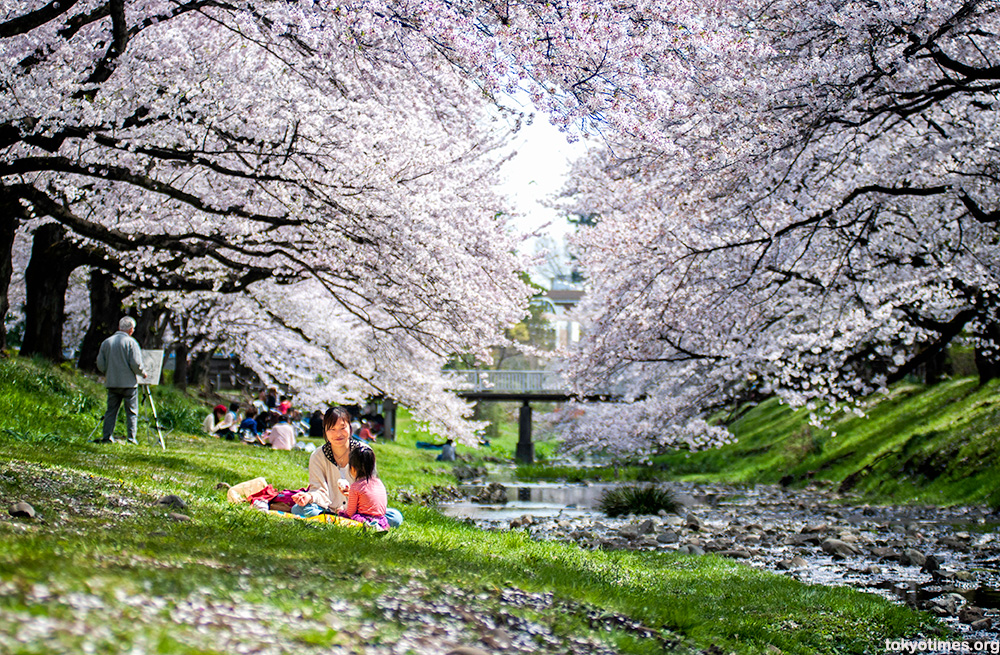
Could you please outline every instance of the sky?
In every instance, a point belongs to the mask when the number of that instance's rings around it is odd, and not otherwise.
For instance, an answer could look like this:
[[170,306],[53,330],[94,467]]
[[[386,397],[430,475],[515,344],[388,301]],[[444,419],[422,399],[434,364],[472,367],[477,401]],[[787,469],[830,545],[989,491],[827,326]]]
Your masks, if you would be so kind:
[[[521,231],[528,232],[539,230],[561,242],[564,236],[573,228],[562,214],[543,205],[545,199],[558,193],[567,178],[571,161],[584,153],[586,145],[582,139],[568,144],[566,134],[550,124],[544,115],[537,115],[530,125],[525,124],[515,136],[511,147],[517,154],[502,167],[501,174],[506,178],[503,187],[516,210],[521,214],[514,222]],[[522,248],[522,252],[533,253],[536,240],[532,239]]]

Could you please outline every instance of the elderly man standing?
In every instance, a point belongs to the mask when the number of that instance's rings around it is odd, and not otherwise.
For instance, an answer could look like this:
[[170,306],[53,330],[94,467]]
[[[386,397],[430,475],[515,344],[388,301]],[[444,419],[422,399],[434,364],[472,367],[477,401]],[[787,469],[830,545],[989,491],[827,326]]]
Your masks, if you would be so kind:
[[132,336],[137,322],[131,317],[124,317],[119,322],[119,330],[103,342],[100,348],[96,363],[99,370],[105,374],[105,385],[107,389],[107,409],[104,416],[103,437],[96,443],[113,443],[113,433],[121,404],[125,403],[127,440],[131,443],[136,444],[138,401],[138,377],[146,377],[146,373],[142,366],[140,345]]

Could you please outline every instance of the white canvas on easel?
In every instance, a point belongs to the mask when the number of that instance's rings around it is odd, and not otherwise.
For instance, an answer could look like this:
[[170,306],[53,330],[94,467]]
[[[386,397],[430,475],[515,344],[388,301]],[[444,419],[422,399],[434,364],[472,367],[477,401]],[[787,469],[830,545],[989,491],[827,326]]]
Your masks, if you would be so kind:
[[158,421],[155,405],[151,393],[150,386],[158,385],[161,376],[164,351],[162,350],[145,350],[141,351],[143,368],[146,371],[147,375],[138,379],[138,383],[140,387],[140,403],[144,395],[149,402],[161,448],[165,451],[165,445]]

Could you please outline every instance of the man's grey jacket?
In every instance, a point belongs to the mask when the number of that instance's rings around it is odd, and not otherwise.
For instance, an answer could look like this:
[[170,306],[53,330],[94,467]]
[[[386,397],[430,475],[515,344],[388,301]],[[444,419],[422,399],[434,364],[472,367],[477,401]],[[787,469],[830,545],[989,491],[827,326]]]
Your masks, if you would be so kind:
[[118,331],[102,343],[96,362],[98,369],[106,375],[105,386],[109,388],[133,388],[138,386],[137,376],[145,377],[146,373],[142,367],[141,358],[141,349],[137,341],[123,331]]

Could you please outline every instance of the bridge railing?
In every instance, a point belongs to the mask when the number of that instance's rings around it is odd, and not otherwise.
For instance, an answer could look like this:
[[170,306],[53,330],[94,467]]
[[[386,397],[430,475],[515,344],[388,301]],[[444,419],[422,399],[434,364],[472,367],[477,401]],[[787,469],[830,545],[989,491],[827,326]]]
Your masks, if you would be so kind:
[[565,381],[559,374],[552,371],[538,370],[507,371],[467,370],[450,371],[463,382],[463,390],[479,392],[527,393],[550,392],[567,392],[568,386]]

